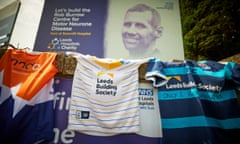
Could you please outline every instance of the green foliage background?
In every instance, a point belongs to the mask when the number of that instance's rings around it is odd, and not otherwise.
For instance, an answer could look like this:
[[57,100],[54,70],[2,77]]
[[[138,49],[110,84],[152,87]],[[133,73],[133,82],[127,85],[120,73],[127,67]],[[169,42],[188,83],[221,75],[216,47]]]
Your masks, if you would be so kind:
[[222,59],[233,55],[240,52],[240,6],[238,0],[180,0],[180,8],[182,24],[183,40],[184,45],[185,59],[200,60],[215,60],[217,61]]

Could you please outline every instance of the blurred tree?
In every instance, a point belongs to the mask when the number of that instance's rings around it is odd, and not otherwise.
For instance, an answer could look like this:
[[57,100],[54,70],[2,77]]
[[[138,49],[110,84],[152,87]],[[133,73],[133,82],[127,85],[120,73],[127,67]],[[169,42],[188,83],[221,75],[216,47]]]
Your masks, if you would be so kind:
[[240,8],[237,0],[194,0],[196,1],[188,0],[180,0],[180,5],[182,25],[183,37],[185,56],[186,59],[199,60],[205,59],[214,60],[219,60],[232,55],[240,52],[240,32],[239,34],[240,26],[239,20],[240,14]]

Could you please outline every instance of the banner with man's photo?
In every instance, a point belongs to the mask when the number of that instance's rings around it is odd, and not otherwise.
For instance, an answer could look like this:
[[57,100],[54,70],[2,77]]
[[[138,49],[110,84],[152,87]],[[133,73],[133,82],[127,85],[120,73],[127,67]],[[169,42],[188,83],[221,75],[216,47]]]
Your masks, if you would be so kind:
[[[43,11],[35,43],[34,50],[39,51],[64,52],[67,51],[79,52],[83,54],[87,54],[99,57],[114,58],[133,58],[133,59],[153,56],[163,60],[180,59],[184,59],[180,17],[179,4],[178,0],[87,0],[45,0]],[[143,144],[149,143],[154,144],[158,144],[162,143],[162,138],[161,123],[159,113],[159,108],[157,102],[157,91],[153,88],[151,84],[142,84],[139,89],[141,112],[146,118],[141,118],[142,122],[142,130],[138,133],[129,133],[129,132],[118,134],[105,133],[99,134],[84,133],[82,132],[69,130],[68,125],[69,105],[71,93],[72,79],[56,78],[54,85],[54,91],[55,99],[54,106],[56,118],[55,128],[53,129],[55,136],[53,143],[60,144],[73,144],[77,143],[100,144],[130,144],[134,143]]]
[[162,60],[180,59],[184,59],[183,44],[182,39],[180,13],[179,4],[179,0],[120,0],[87,0],[89,1],[81,0],[46,0],[44,6],[41,19],[38,30],[34,47],[34,50],[41,51],[73,51],[93,55],[98,57],[121,58],[131,58],[156,57]]

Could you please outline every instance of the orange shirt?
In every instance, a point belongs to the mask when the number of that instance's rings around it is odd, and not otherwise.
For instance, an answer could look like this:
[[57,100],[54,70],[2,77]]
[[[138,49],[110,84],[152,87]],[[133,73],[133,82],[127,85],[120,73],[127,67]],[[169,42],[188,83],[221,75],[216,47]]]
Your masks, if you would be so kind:
[[28,52],[24,50],[8,49],[0,60],[0,71],[4,71],[3,78],[3,84],[10,88],[19,85],[20,87],[17,92],[16,95],[21,98],[28,101],[32,99],[39,91],[42,87],[52,79],[57,72],[58,71],[54,64],[55,62],[56,53],[41,52],[37,53],[28,53]]

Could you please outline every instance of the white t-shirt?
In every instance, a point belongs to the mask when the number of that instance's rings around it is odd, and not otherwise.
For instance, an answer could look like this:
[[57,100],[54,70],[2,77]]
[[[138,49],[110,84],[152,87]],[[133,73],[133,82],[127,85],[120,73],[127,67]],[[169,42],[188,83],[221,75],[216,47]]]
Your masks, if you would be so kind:
[[74,75],[73,82],[71,100],[69,114],[68,129],[75,130],[89,134],[96,135],[116,134],[125,133],[137,133],[140,129],[140,119],[139,104],[138,89],[139,83],[138,78],[138,67],[143,63],[147,62],[150,58],[138,60],[119,60],[103,58],[99,58],[92,56],[86,55],[78,54],[76,56],[78,61]]

